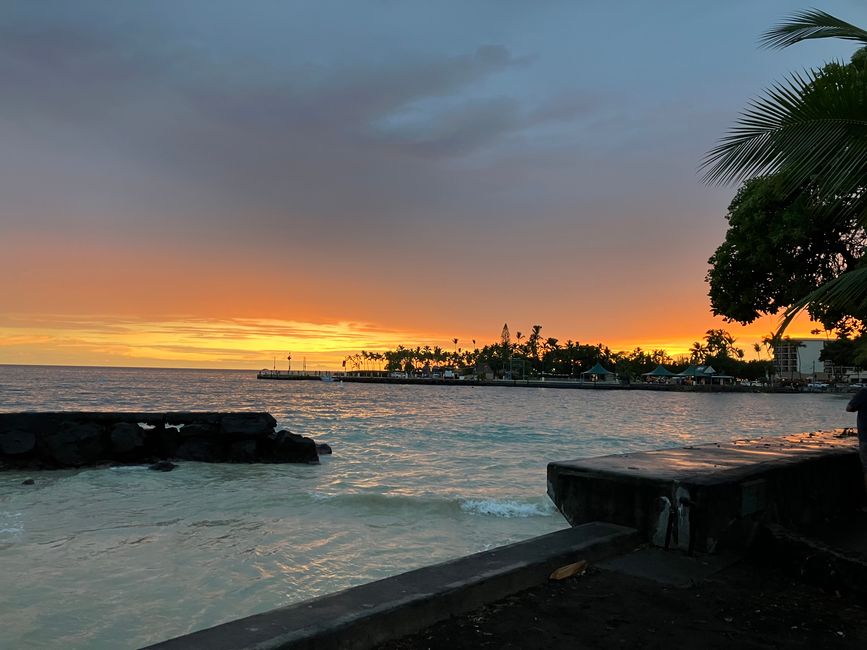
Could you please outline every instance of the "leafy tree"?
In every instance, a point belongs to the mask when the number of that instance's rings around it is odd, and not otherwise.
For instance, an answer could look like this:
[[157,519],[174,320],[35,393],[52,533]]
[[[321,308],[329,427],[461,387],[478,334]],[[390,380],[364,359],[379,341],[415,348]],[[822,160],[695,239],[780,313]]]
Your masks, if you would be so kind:
[[735,346],[735,340],[731,334],[725,330],[721,329],[711,329],[706,331],[705,338],[708,355],[716,357],[724,357],[743,358],[744,354],[743,350]]
[[700,342],[696,341],[692,345],[689,351],[689,362],[693,364],[699,364],[704,365],[709,354],[708,348]]
[[[834,63],[796,74],[773,86],[760,98],[753,100],[731,131],[707,156],[704,162],[707,180],[711,182],[735,182],[774,174],[783,180],[785,193],[798,193],[810,199],[810,208],[829,220],[854,220],[862,227],[867,221],[867,55],[859,51],[848,65]],[[836,312],[863,320],[867,312],[867,265],[859,263],[854,269],[850,267],[788,305],[780,332],[802,309],[809,308],[813,313]],[[767,47],[784,48],[810,39],[841,38],[867,45],[867,31],[819,10],[810,10],[797,13],[765,34],[763,41]]]
[[[806,192],[789,192],[781,175],[753,178],[744,183],[731,203],[726,217],[729,225],[724,241],[709,260],[711,267],[707,275],[713,313],[743,324],[751,323],[764,314],[775,314],[795,303],[820,285],[834,279],[847,270],[856,266],[865,249],[865,231],[853,216],[833,219],[813,207],[813,198]],[[837,326],[846,317],[839,310],[817,303],[810,308],[810,315],[830,329]]]
[[501,344],[503,349],[504,355],[508,354],[511,348],[511,338],[507,323],[505,323],[501,332]]
[[842,336],[835,340],[826,342],[825,346],[820,354],[820,361],[830,361],[835,367],[862,367],[867,365],[867,354],[865,354],[865,341],[863,336],[851,338],[847,336]]

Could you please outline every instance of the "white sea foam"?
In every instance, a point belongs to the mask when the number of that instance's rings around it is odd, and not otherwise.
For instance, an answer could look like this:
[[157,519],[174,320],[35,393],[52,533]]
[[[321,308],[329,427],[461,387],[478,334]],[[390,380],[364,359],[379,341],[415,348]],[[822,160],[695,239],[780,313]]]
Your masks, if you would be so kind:
[[23,513],[19,512],[0,512],[0,536],[11,538],[18,537],[24,530],[23,522],[21,520]]
[[542,503],[530,503],[513,500],[479,499],[469,499],[461,501],[461,510],[471,514],[493,516],[507,518],[521,518],[552,515],[554,511],[553,506],[547,506]]

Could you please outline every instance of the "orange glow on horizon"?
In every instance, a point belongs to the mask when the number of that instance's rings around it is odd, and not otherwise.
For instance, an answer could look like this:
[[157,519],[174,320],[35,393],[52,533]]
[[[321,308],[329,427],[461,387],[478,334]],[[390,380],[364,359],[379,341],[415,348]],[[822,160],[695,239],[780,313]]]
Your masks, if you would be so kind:
[[[182,367],[256,369],[272,366],[276,359],[277,368],[286,368],[286,353],[292,353],[292,367],[299,370],[305,362],[308,369],[340,369],[343,358],[362,350],[381,352],[399,346],[439,346],[452,351],[454,337],[437,332],[389,329],[356,322],[315,323],[265,319],[181,319],[148,320],[117,317],[42,316],[0,317],[0,364],[84,365],[142,367]],[[760,324],[745,328],[711,322],[697,329],[694,336],[667,338],[658,334],[631,339],[607,340],[573,335],[557,337],[562,345],[567,339],[592,344],[601,343],[616,351],[629,351],[638,346],[647,351],[663,349],[675,358],[687,353],[693,342],[701,339],[706,329],[721,327],[732,332],[748,358],[767,358],[764,350],[757,356],[752,346],[773,329],[777,319],[764,319]],[[793,338],[811,337],[809,321],[797,321],[787,334]],[[471,335],[458,335],[458,347],[469,350],[473,347]],[[477,348],[497,341],[496,334],[476,338]],[[542,329],[543,338],[555,335]],[[513,338],[519,328],[512,328]]]

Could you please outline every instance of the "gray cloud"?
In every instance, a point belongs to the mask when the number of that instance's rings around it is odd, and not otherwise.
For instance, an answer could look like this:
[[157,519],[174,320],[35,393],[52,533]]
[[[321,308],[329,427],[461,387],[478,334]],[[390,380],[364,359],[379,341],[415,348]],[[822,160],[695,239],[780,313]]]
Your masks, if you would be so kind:
[[[166,176],[182,187],[150,198],[154,212],[167,214],[206,213],[209,220],[231,219],[241,208],[258,215],[263,227],[307,217],[345,220],[351,208],[354,218],[412,218],[413,207],[442,192],[436,173],[423,163],[404,160],[408,156],[438,157],[459,155],[489,144],[498,136],[523,127],[513,99],[483,99],[421,125],[425,135],[403,139],[376,126],[415,102],[454,96],[520,63],[505,46],[485,45],[457,56],[396,58],[372,64],[322,68],[302,63],[286,66],[280,75],[247,75],[243,64],[220,70],[184,41],[165,43],[153,32],[98,29],[90,26],[50,25],[0,31],[0,86],[15,89],[0,107],[0,120],[29,125],[39,135],[33,149],[50,147],[74,131],[84,168],[103,166],[107,176],[118,176],[118,163],[132,176]],[[119,182],[102,192],[115,193],[117,206],[143,199],[135,182]],[[117,212],[108,203],[104,213]],[[54,160],[44,166],[49,174]]]
[[[143,201],[138,182],[116,179],[126,168],[128,177],[158,176],[165,191],[148,198],[153,212],[177,218],[192,211],[206,214],[209,220],[230,220],[243,208],[264,228],[301,219],[382,220],[425,218],[430,214],[418,206],[438,204],[443,193],[461,194],[454,184],[464,182],[435,161],[458,158],[502,143],[508,137],[548,121],[557,122],[579,113],[560,101],[523,109],[518,99],[485,90],[486,82],[528,63],[502,45],[488,44],[454,55],[417,55],[325,65],[301,59],[280,66],[266,65],[253,55],[245,60],[216,61],[189,39],[167,37],[152,26],[133,28],[130,23],[56,23],[49,21],[0,30],[0,86],[16,89],[0,107],[0,119],[32,125],[42,136],[34,150],[48,149],[67,132],[74,131],[84,167],[102,168],[116,183],[102,192],[116,195],[115,204]],[[411,122],[395,127],[392,123],[419,106],[423,107]],[[102,196],[99,211],[110,215],[112,201]],[[423,106],[433,101],[449,105],[432,111]]]
[[[316,37],[329,29],[311,21],[308,38],[255,24],[255,31],[226,30],[232,10],[196,31],[173,14],[137,22],[107,3],[88,13],[32,11],[27,19],[7,20],[0,30],[0,88],[9,89],[0,103],[0,135],[14,133],[15,148],[27,154],[0,156],[1,219],[15,213],[20,222],[60,228],[111,229],[130,234],[169,232],[184,240],[275,245],[290,241],[311,250],[343,237],[364,250],[384,250],[398,235],[410,239],[425,223],[466,224],[480,231],[495,222],[507,224],[528,218],[590,223],[598,214],[601,201],[618,204],[605,212],[622,212],[648,200],[645,196],[621,199],[624,183],[643,192],[651,179],[662,189],[669,182],[664,165],[645,169],[637,180],[623,178],[619,170],[641,168],[659,139],[646,128],[648,101],[624,86],[616,94],[590,74],[607,63],[576,65],[568,54],[570,42],[520,36],[520,30],[465,30],[459,37],[433,32],[422,47],[410,47],[425,29],[385,42],[351,42],[351,29],[317,45]],[[693,157],[695,126],[686,136],[670,143]],[[288,22],[276,4],[257,21]],[[483,9],[475,24],[486,25],[492,14]],[[644,136],[638,161],[635,132]]]

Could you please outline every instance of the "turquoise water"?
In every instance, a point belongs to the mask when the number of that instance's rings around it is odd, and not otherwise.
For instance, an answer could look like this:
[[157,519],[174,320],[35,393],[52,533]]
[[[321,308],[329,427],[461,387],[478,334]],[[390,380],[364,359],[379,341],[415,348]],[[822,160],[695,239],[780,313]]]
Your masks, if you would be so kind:
[[[251,372],[58,368],[0,366],[0,410],[268,410],[282,426],[332,445],[335,452],[318,466],[214,465],[184,462],[172,473],[151,472],[139,467],[0,475],[0,647],[29,648],[55,647],[131,648],[403,571],[556,530],[566,525],[545,496],[545,466],[549,461],[710,441],[852,425],[844,395],[707,394],[472,387],[391,386],[334,383],[257,381]],[[36,486],[19,485],[28,475],[36,479]]]

